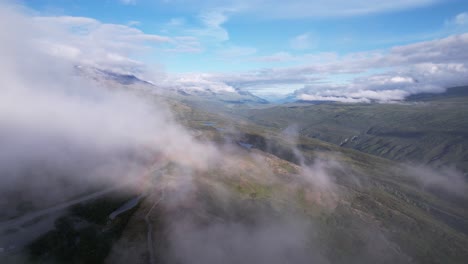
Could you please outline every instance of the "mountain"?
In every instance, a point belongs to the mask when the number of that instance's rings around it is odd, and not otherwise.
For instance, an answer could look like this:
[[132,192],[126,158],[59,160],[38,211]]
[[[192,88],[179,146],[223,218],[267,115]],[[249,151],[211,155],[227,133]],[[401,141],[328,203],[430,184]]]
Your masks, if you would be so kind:
[[423,93],[412,95],[407,98],[406,97],[406,101],[413,102],[417,102],[440,101],[446,101],[444,102],[453,101],[466,101],[468,98],[468,86],[458,86],[460,87],[456,87],[448,88],[445,92],[441,93]]
[[122,85],[126,88],[146,91],[168,97],[175,98],[182,100],[203,100],[213,102],[221,102],[225,104],[265,104],[269,102],[246,91],[242,91],[237,89],[233,91],[194,88],[181,85],[168,85],[164,83],[155,84],[155,83],[143,80],[131,74],[124,74],[87,66],[76,66],[75,68],[78,75],[82,76],[108,87],[118,87]]
[[83,76],[97,82],[103,82],[107,81],[125,85],[141,84],[144,85],[153,85],[152,83],[138,78],[134,75],[130,74],[124,74],[111,71],[88,66],[84,66],[76,65],[75,70],[78,75]]

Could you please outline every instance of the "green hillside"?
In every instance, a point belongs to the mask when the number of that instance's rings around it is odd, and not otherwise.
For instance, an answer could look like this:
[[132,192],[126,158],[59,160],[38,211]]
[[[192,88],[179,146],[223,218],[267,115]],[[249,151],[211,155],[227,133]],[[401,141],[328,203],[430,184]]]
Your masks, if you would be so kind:
[[[465,263],[468,258],[468,211],[466,207],[468,188],[465,181],[457,186],[424,179],[424,173],[387,158],[421,160],[435,154],[425,153],[437,142],[442,145],[452,143],[461,152],[443,154],[437,161],[442,165],[455,159],[461,167],[467,165],[457,156],[467,150],[458,141],[465,140],[466,122],[462,119],[467,106],[462,102],[456,107],[449,103],[398,105],[356,105],[334,104],[312,105],[294,104],[271,107],[246,105],[242,106],[227,106],[216,103],[185,102],[175,98],[166,98],[178,121],[188,128],[199,140],[215,143],[220,152],[222,162],[206,168],[188,168],[177,160],[166,160],[164,166],[154,171],[146,182],[137,206],[112,220],[108,219],[108,214],[129,200],[128,196],[118,198],[111,196],[70,208],[68,214],[56,222],[55,229],[44,235],[27,247],[27,261],[35,263],[189,263],[194,259],[199,263],[285,263]],[[413,152],[398,155],[392,150],[379,152],[378,145],[385,149],[387,141],[398,145],[411,144]],[[15,255],[5,261],[15,263]],[[345,136],[352,138],[341,146]],[[218,256],[233,255],[228,260]]]
[[[223,144],[241,142],[252,145],[251,150],[245,149],[231,157],[236,165],[235,169],[227,165],[205,171],[197,172],[195,177],[196,189],[184,206],[170,209],[162,205],[151,214],[156,223],[156,255],[161,263],[175,263],[182,252],[171,252],[174,213],[177,219],[188,219],[202,230],[218,227],[229,230],[220,238],[228,240],[212,242],[210,236],[204,238],[205,243],[214,251],[217,244],[230,246],[230,225],[239,225],[243,228],[255,230],[266,224],[264,217],[280,221],[280,229],[291,229],[291,218],[306,223],[306,234],[308,250],[314,253],[317,262],[332,263],[464,263],[468,256],[468,212],[465,206],[468,201],[466,195],[455,194],[437,186],[428,188],[412,176],[408,168],[392,161],[307,137],[300,137],[292,141],[268,127],[207,112],[173,101],[173,107],[188,126],[200,132],[199,137]],[[139,214],[135,214],[123,236],[108,258],[109,262],[128,259],[142,259],[141,263],[145,263],[145,251],[140,249],[124,255],[117,249],[146,245],[145,229],[140,228],[144,223],[144,212],[148,212],[155,197],[144,203]],[[300,163],[313,165],[316,160],[337,162],[338,166],[324,165],[332,183],[326,188],[305,182],[301,173]],[[177,177],[177,168],[167,175],[169,182]],[[204,246],[194,246],[200,251],[207,250]],[[199,255],[195,252],[189,251],[195,259]],[[261,166],[257,163],[260,156],[262,160]],[[462,186],[465,194],[467,186]],[[249,260],[239,258],[240,262]]]
[[467,87],[455,88],[454,92],[440,95],[423,95],[411,98],[411,102],[399,104],[349,104],[333,103],[316,105],[301,103],[289,104],[256,109],[245,109],[239,110],[240,115],[253,122],[280,131],[292,126],[296,129],[299,134],[310,138],[317,138],[343,147],[352,148],[367,153],[403,162],[415,162],[439,166],[455,166],[464,172],[468,172],[468,102]]
[[[257,215],[286,222],[285,214],[313,226],[306,236],[311,246],[310,250],[329,263],[463,263],[468,256],[466,246],[468,242],[468,212],[465,207],[468,197],[449,194],[437,188],[429,190],[419,185],[406,169],[397,163],[307,137],[299,137],[294,143],[268,128],[191,108],[185,105],[174,103],[180,118],[185,120],[189,126],[201,132],[200,136],[223,144],[227,138],[232,142],[244,142],[252,145],[252,150],[245,150],[230,159],[236,159],[237,166],[234,170],[227,166],[200,173],[196,176],[197,189],[191,199],[195,199],[196,205],[175,209],[178,218],[187,218],[203,227],[219,226],[226,227],[233,223],[246,227],[266,224]],[[313,164],[315,160],[336,161],[340,166],[327,168],[333,183],[329,189],[306,184],[301,178],[299,163]],[[160,225],[159,250],[162,263],[172,263],[178,254],[169,250],[171,237],[170,230],[173,212],[162,206],[154,216]],[[131,236],[144,246],[144,234],[135,227],[143,222],[142,217],[135,216],[133,228],[128,229],[119,245],[128,248]],[[260,167],[251,154],[260,155],[264,161]],[[120,259],[118,252],[109,259]],[[229,131],[228,126],[235,127],[235,131]],[[288,223],[281,228],[290,228]],[[263,168],[266,163],[269,169]],[[300,154],[294,152],[296,148]]]

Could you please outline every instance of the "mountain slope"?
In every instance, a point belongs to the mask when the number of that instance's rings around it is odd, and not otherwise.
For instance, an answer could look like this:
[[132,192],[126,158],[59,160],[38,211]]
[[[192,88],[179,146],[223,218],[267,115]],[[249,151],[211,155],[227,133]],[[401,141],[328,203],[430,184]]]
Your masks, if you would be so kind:
[[[464,206],[468,197],[451,194],[436,186],[429,190],[414,178],[408,169],[390,161],[302,136],[292,142],[264,127],[247,123],[236,123],[237,132],[226,131],[223,123],[227,119],[199,110],[176,106],[181,117],[189,118],[189,124],[200,132],[200,136],[224,144],[228,142],[243,142],[252,146],[228,157],[234,164],[227,162],[213,170],[194,172],[195,189],[177,205],[158,204],[155,210],[150,211],[155,201],[159,201],[160,193],[146,201],[132,219],[122,238],[116,245],[108,259],[108,263],[123,263],[128,259],[140,259],[140,263],[146,263],[145,251],[140,248],[147,246],[146,229],[141,228],[149,211],[155,227],[154,249],[160,263],[209,263],[212,258],[207,256],[211,252],[222,252],[214,262],[239,263],[255,263],[249,256],[266,261],[262,257],[242,248],[231,237],[236,237],[249,247],[264,251],[249,243],[273,239],[277,236],[298,236],[308,241],[306,249],[311,255],[293,251],[296,256],[305,256],[304,264],[311,261],[322,263],[464,263],[468,255],[465,245],[468,241],[468,212]],[[177,165],[168,171],[163,182],[176,181],[178,173]],[[271,239],[263,233],[262,226],[275,226]],[[178,231],[181,227],[183,231],[183,240],[191,241],[193,250],[186,248]],[[305,224],[303,236],[298,235],[292,226]],[[308,182],[303,171],[309,165],[311,169],[312,182]],[[325,173],[331,184],[319,185],[321,173]],[[269,263],[279,263],[283,254],[270,253],[280,259],[267,259]],[[134,251],[122,253],[122,248],[128,249],[136,247]],[[301,257],[289,261],[303,264]],[[166,190],[164,198],[170,200],[170,195]],[[199,245],[196,239],[203,239],[204,243]],[[224,247],[230,248],[229,254],[224,251]],[[238,257],[232,257],[234,251]]]
[[282,130],[294,125],[300,134],[307,137],[320,139],[340,146],[352,148],[363,152],[399,161],[423,163],[438,166],[449,166],[454,165],[463,172],[468,172],[468,104],[467,87],[461,87],[447,94],[429,96],[424,94],[418,99],[414,96],[411,100],[419,100],[418,102],[403,104],[348,104],[332,103],[315,105],[296,103],[257,109],[245,109],[239,112],[249,120],[278,130]]
[[213,89],[187,85],[188,86],[173,84],[175,85],[168,85],[164,83],[155,84],[141,79],[131,74],[124,74],[87,66],[76,66],[75,69],[77,74],[109,88],[123,87],[143,91],[156,94],[167,97],[176,98],[180,100],[219,102],[225,104],[266,104],[267,101],[250,93],[250,92],[238,90],[231,91],[221,90],[213,90]]
[[[218,101],[208,106],[203,99],[187,102],[177,97],[164,98],[179,121],[201,142],[212,142],[219,151],[220,162],[215,162],[207,167],[189,167],[182,162],[184,157],[159,160],[160,166],[150,171],[133,197],[141,197],[131,209],[115,217],[110,216],[135,198],[129,197],[106,197],[71,208],[56,223],[55,228],[28,247],[29,261],[40,263],[104,263],[286,263],[465,263],[468,258],[468,211],[466,207],[468,188],[465,181],[447,186],[446,181],[426,181],[427,170],[418,171],[390,160],[320,140],[303,133],[302,129],[283,130],[291,121],[314,122],[314,126],[339,134],[342,123],[349,119],[349,131],[359,131],[365,120],[380,120],[372,116],[404,120],[423,114],[417,127],[425,127],[426,118],[423,113],[435,107],[411,110],[404,105],[345,105],[337,104],[314,106],[297,104],[273,107],[221,106]],[[438,122],[448,122],[445,128],[459,124],[456,131],[465,127],[455,117],[451,119],[436,117],[432,122],[438,125],[437,133],[446,133]],[[161,96],[143,91],[142,95],[160,100]],[[114,88],[133,89],[132,85],[114,84]],[[337,120],[328,125],[324,117],[333,116]],[[370,130],[373,136],[384,130]],[[407,116],[398,112],[410,111]]]

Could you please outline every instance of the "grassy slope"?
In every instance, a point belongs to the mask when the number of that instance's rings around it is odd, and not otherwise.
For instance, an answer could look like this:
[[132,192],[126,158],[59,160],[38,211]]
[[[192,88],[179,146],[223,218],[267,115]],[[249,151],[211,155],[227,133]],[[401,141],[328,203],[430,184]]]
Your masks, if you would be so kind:
[[[272,217],[283,215],[289,210],[303,213],[319,227],[320,233],[316,234],[326,247],[321,248],[323,254],[334,263],[377,263],[411,261],[419,263],[464,263],[468,256],[468,211],[465,207],[467,200],[460,197],[448,200],[434,192],[429,192],[419,187],[412,179],[407,177],[397,163],[351,149],[343,148],[309,137],[300,137],[293,145],[276,134],[278,130],[229,117],[229,112],[223,115],[190,107],[175,101],[171,104],[180,120],[190,127],[200,132],[200,137],[223,143],[227,138],[231,141],[243,141],[253,144],[255,151],[268,157],[270,167],[275,168],[272,177],[284,180],[281,184],[270,184],[277,181],[258,181],[258,177],[229,177],[229,172],[220,170],[201,176],[199,198],[202,203],[209,204],[210,209],[202,219],[210,221],[232,221],[233,215],[237,217],[234,221],[243,221],[249,218],[250,210],[254,211],[268,204],[272,211]],[[317,200],[306,199],[308,188],[288,188],[288,177],[296,177],[298,160],[291,151],[293,147],[297,147],[309,163],[318,157],[336,159],[347,168],[348,172],[334,174],[335,180],[343,194],[333,211],[328,210]],[[221,179],[222,184],[236,193],[229,207],[216,201],[222,200],[217,195],[213,185]],[[373,249],[387,252],[385,256],[368,254],[369,240],[368,232],[382,234],[384,238],[376,238],[376,244],[382,246],[383,241],[388,240],[388,245]],[[254,170],[244,167],[245,171],[237,169],[236,174],[251,175]],[[230,130],[229,127],[235,127],[235,132]],[[338,105],[333,107],[350,107]],[[396,106],[385,106],[392,109]],[[275,120],[282,120],[280,116]]]
[[[417,161],[430,159],[439,154],[437,148],[443,148],[453,140],[459,152],[450,151],[439,158],[440,162],[456,161],[464,170],[467,163],[463,159],[467,127],[464,117],[468,107],[464,100],[444,98],[435,102],[413,105],[292,105],[269,108],[264,106],[228,105],[201,100],[181,102],[179,97],[168,100],[180,122],[199,133],[199,137],[221,143],[243,141],[254,145],[254,151],[270,157],[269,166],[277,168],[271,177],[285,181],[279,184],[270,184],[278,181],[259,181],[257,177],[248,177],[253,170],[235,170],[241,177],[229,177],[229,172],[220,170],[198,176],[199,189],[197,200],[209,209],[201,213],[184,209],[181,214],[195,215],[204,223],[212,221],[240,222],[247,221],[255,211],[269,207],[272,219],[293,212],[303,214],[318,227],[319,234],[309,234],[322,242],[321,253],[334,263],[399,263],[407,261],[419,263],[465,263],[468,258],[468,221],[467,198],[441,196],[437,191],[425,190],[405,174],[397,162],[364,153],[368,152],[397,160],[410,158]],[[299,161],[291,149],[295,147],[302,153],[309,164],[318,157],[332,157],[348,168],[348,173],[334,175],[335,182],[343,195],[333,210],[329,210],[316,200],[308,198],[308,188],[287,188],[289,179],[297,173]],[[300,136],[293,145],[277,133],[293,123],[308,125],[300,128]],[[159,223],[160,252],[163,256],[167,247],[164,243],[164,218],[166,213],[162,207],[156,216]],[[214,187],[220,184],[234,193],[227,207]],[[355,135],[361,135],[360,146],[345,145],[362,151],[337,146],[346,138]],[[145,237],[130,227],[124,237]],[[411,151],[398,151],[405,143]],[[389,142],[398,145],[393,150],[385,144]],[[143,219],[131,219],[141,223]],[[384,237],[372,237],[374,233]],[[381,253],[369,254],[369,250]],[[376,247],[370,246],[375,241]]]
[[237,112],[252,122],[280,131],[292,125],[297,125],[299,134],[311,138],[315,138],[375,155],[399,161],[411,161],[437,165],[455,165],[464,172],[468,172],[468,97],[459,90],[466,91],[468,88],[459,88],[455,96],[451,94],[432,97],[422,96],[412,100],[424,100],[424,103],[401,104],[322,104],[318,105],[302,104],[292,104],[256,109],[243,109]]
[[[438,194],[421,189],[395,162],[348,148],[344,148],[319,140],[300,130],[301,137],[293,144],[277,133],[293,121],[313,125],[314,129],[327,136],[330,142],[342,140],[344,127],[352,135],[367,126],[360,119],[378,121],[381,116],[394,121],[376,129],[380,134],[385,128],[400,127],[406,116],[408,125],[414,123],[413,116],[420,116],[420,123],[426,123],[430,115],[423,116],[426,111],[436,111],[434,106],[408,113],[407,106],[383,105],[374,106],[364,105],[335,105],[279,107],[270,109],[243,110],[239,117],[239,107],[227,108],[220,105],[205,104],[201,101],[182,104],[177,98],[168,100],[178,120],[198,133],[198,137],[221,143],[243,141],[254,145],[252,152],[263,157],[270,169],[270,173],[256,169],[255,163],[246,153],[240,169],[220,168],[195,175],[197,191],[193,201],[203,205],[204,210],[191,210],[190,206],[179,209],[176,213],[194,218],[203,223],[218,222],[250,223],[255,212],[264,211],[271,219],[280,218],[285,215],[298,215],[314,224],[316,232],[308,234],[312,240],[321,242],[316,246],[320,253],[333,263],[465,263],[468,258],[468,211],[465,205],[468,201],[462,198],[446,199]],[[293,179],[299,178],[299,161],[292,150],[295,146],[304,156],[308,164],[317,158],[337,160],[346,167],[346,173],[338,171],[332,174],[340,194],[332,209],[321,201],[308,186],[294,183]],[[145,239],[144,216],[153,203],[147,198],[131,217],[114,253],[122,246],[136,262],[147,263],[148,258]],[[156,208],[152,216],[155,226],[158,252],[161,262],[171,263],[165,240],[168,232],[165,219],[168,212],[163,208]],[[461,124],[457,129],[466,129],[458,118],[435,118],[432,122],[440,129],[434,132],[435,138],[447,132],[440,128]],[[452,116],[453,107],[441,102],[436,109]],[[108,258],[109,263],[128,262],[128,258],[111,254]],[[231,192],[226,203],[226,193],[218,190],[219,185]],[[332,117],[338,119],[333,122],[319,120],[324,117]],[[370,134],[372,137],[393,138],[402,138]],[[464,104],[460,103],[460,116],[464,113]],[[445,126],[436,122],[448,122]]]

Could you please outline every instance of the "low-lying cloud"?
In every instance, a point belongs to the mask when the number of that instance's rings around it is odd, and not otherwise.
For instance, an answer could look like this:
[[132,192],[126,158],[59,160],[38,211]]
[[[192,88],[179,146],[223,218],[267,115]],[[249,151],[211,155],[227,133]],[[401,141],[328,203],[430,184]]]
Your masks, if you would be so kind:
[[465,175],[461,172],[453,168],[447,167],[436,169],[427,166],[419,165],[415,165],[413,164],[404,166],[404,173],[410,178],[416,181],[417,185],[419,185],[422,189],[430,191],[430,190],[434,190],[438,192],[442,191],[446,194],[454,195],[457,197],[468,199],[468,193],[467,184],[468,182]]
[[[146,99],[129,91],[101,87],[94,83],[79,76],[76,70],[75,60],[69,60],[61,56],[56,56],[43,48],[42,39],[49,38],[48,31],[42,29],[43,23],[36,23],[38,19],[25,16],[12,7],[2,6],[0,10],[0,16],[3,22],[0,26],[0,71],[2,75],[0,91],[0,142],[2,149],[0,156],[0,193],[10,199],[21,197],[25,200],[33,200],[40,205],[42,201],[48,202],[73,196],[91,186],[98,184],[120,184],[141,174],[152,163],[159,158],[176,159],[187,166],[206,167],[215,157],[215,148],[207,144],[195,140],[187,131],[174,121],[170,112],[163,102],[152,99]],[[93,21],[83,21],[83,23],[97,23]]]

